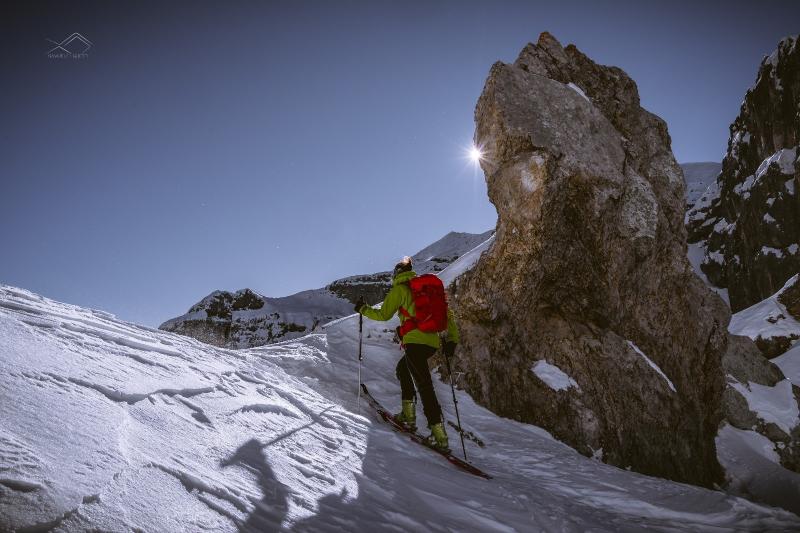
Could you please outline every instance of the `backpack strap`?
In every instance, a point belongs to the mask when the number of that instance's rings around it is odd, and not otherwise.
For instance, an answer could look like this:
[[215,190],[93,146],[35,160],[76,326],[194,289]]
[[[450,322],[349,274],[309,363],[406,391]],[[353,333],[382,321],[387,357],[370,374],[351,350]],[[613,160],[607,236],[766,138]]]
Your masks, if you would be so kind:
[[397,327],[401,342],[403,336],[412,330],[417,328],[416,320],[405,308],[401,306],[398,311],[406,318],[398,328]]

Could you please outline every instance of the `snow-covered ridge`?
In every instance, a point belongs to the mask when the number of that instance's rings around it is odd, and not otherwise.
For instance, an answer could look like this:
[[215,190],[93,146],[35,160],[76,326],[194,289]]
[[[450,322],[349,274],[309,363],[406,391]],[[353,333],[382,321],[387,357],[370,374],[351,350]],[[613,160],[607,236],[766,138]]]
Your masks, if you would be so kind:
[[412,256],[415,271],[420,274],[442,271],[464,254],[484,242],[493,234],[495,230],[490,230],[480,234],[476,234],[456,232],[451,232],[436,242],[424,248]]
[[486,239],[476,246],[465,253],[439,274],[445,286],[448,286],[456,280],[460,275],[474,267],[484,252],[488,250],[494,242],[495,237],[493,234],[487,235]]
[[[381,272],[341,278],[323,288],[304,291],[286,297],[270,298],[246,288],[237,292],[215,291],[190,308],[187,314],[165,321],[159,329],[186,335],[217,346],[229,348],[249,348],[300,337],[309,333],[318,332],[323,324],[350,314],[355,301],[362,295],[369,303],[380,302],[391,287],[391,272]],[[464,254],[487,240],[494,231],[479,234],[452,232],[413,255],[415,271],[421,274],[442,271]]]
[[800,323],[781,301],[781,296],[788,290],[800,282],[800,275],[795,275],[787,281],[777,293],[733,315],[728,328],[731,333],[749,337],[759,344],[770,343],[783,343],[787,346],[800,338]]
[[[487,443],[484,449],[467,442],[470,458],[495,476],[490,482],[454,469],[437,455],[392,432],[368,411],[356,412],[357,320],[347,317],[320,334],[249,350],[223,350],[189,338],[116,320],[106,313],[55,302],[21,289],[0,287],[0,529],[143,531],[274,531],[282,528],[303,531],[459,531],[474,530],[515,531],[754,530],[788,530],[800,528],[797,515],[712,491],[639,475],[585,458],[535,427],[496,417],[459,391],[459,405],[464,426]],[[365,322],[364,379],[376,396],[389,407],[400,401],[393,370],[399,353],[382,323]],[[455,418],[447,384],[434,382],[448,421]]]
[[800,56],[796,36],[786,38],[761,62],[755,85],[746,92],[738,116],[730,127],[731,134],[721,173],[693,203],[690,199],[685,218],[689,242],[702,245],[705,256],[700,265],[711,285],[728,289],[728,300],[735,313],[766,298],[800,269],[800,233],[797,227],[799,214],[796,198],[796,171],[800,166],[796,132],[796,117],[800,108],[792,90],[783,88],[797,87],[800,72],[797,67]]

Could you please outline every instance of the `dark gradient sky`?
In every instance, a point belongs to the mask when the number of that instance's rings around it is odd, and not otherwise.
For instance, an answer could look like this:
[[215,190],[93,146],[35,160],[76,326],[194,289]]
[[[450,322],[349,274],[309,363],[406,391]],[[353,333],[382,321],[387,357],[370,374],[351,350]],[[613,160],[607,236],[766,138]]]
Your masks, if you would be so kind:
[[[513,61],[521,47],[547,29],[565,44],[572,42],[598,62],[622,66],[639,84],[643,105],[668,121],[676,157],[683,162],[722,159],[729,126],[764,54],[770,53],[781,37],[799,31],[800,2],[538,2],[511,3],[487,2],[296,2],[99,2],[6,2],[1,9],[2,97],[0,101],[0,283],[16,285],[71,303],[105,309],[125,319],[153,325],[181,313],[211,290],[249,287],[275,297],[323,285],[337,277],[389,268],[402,254],[412,253],[451,230],[479,232],[494,226],[496,212],[487,199],[483,179],[463,157],[473,133],[473,107],[493,61]],[[59,40],[78,31],[94,43],[85,60],[55,60],[47,58],[48,39]]]

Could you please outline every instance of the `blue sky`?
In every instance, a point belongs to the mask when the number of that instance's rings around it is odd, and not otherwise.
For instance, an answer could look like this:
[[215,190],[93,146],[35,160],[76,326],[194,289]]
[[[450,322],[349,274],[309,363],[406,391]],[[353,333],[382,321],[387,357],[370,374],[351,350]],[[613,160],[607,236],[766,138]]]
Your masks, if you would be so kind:
[[[679,162],[721,160],[731,123],[762,58],[784,36],[797,31],[800,3],[794,2],[483,2],[74,2],[6,2],[0,19],[3,72],[0,131],[0,283],[20,286],[63,301],[108,310],[125,319],[152,325],[181,313],[211,290],[249,287],[275,297],[323,285],[338,277],[390,268],[401,255],[413,253],[451,230],[478,232],[494,227],[495,211],[487,198],[483,179],[463,156],[472,139],[474,106],[493,61],[513,61],[521,48],[547,29],[565,44],[574,43],[597,62],[620,66],[638,82],[643,105],[667,120]],[[93,42],[85,60],[50,59],[46,49],[76,31]]]

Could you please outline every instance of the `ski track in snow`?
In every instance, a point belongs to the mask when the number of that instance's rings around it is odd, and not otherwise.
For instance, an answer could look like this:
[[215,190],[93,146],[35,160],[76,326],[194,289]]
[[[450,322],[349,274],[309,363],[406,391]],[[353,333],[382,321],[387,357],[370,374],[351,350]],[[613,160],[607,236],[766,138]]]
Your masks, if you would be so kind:
[[[301,531],[566,531],[787,530],[800,528],[800,518],[786,511],[759,505],[730,495],[632,473],[581,456],[539,428],[497,417],[458,392],[463,425],[486,443],[485,449],[467,442],[470,459],[496,478],[488,481],[457,470],[440,457],[379,422],[364,401],[357,411],[357,318],[352,316],[327,326],[324,333],[244,351],[215,348],[192,339],[119,321],[109,314],[58,303],[20,289],[0,285],[0,528],[33,527],[40,530],[231,531],[271,531],[283,528]],[[375,396],[389,407],[399,403],[399,387],[393,375],[400,348],[390,342],[393,324],[365,321],[363,377]],[[448,384],[435,382],[447,419],[455,420]],[[451,431],[451,445],[458,450],[457,434]]]

